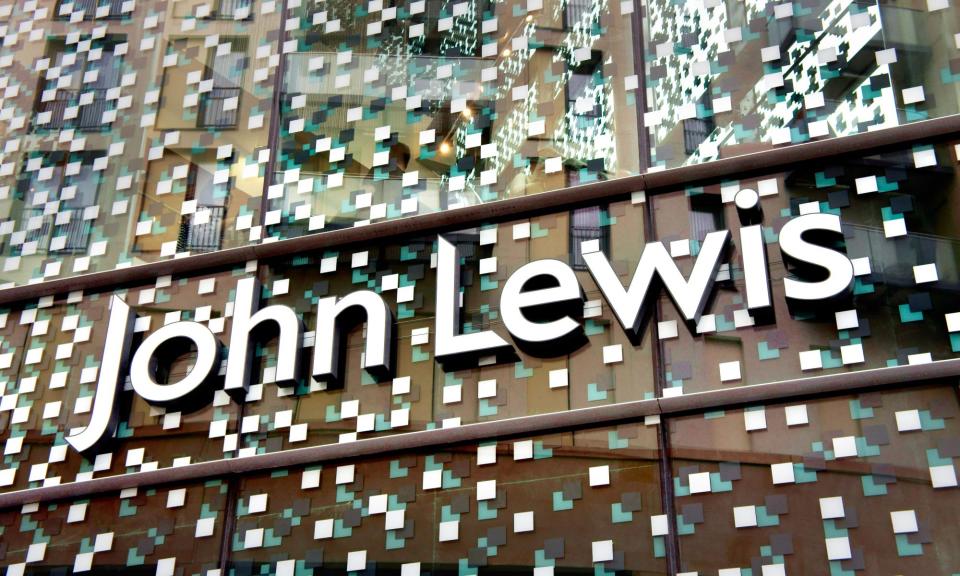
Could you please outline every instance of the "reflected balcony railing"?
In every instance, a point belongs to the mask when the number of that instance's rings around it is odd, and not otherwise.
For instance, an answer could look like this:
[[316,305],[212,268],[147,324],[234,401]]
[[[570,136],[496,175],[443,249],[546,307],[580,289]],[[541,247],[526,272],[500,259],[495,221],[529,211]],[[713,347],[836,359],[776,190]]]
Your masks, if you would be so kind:
[[[90,229],[88,222],[77,216],[83,212],[82,208],[75,211],[74,217],[68,223],[58,225],[54,223],[54,216],[44,215],[42,211],[30,208],[23,211],[23,219],[25,223],[38,216],[43,217],[40,226],[27,231],[24,238],[25,243],[36,242],[36,251],[41,253],[55,251],[59,253],[85,253],[88,247],[90,235]],[[62,237],[66,238],[62,242],[54,243],[53,239]]]
[[224,221],[226,213],[226,207],[213,205],[199,205],[196,213],[209,212],[209,216],[204,223],[194,223],[197,214],[186,215],[182,219],[178,241],[178,252],[209,252],[221,249],[224,227]]
[[[71,13],[76,13],[82,11],[84,20],[103,19],[119,19],[123,17],[122,8],[124,0],[110,0],[106,3],[101,0],[67,0],[58,3],[57,14],[57,19],[65,20],[70,18],[70,13],[63,13],[62,8],[68,5],[72,5]],[[109,10],[106,16],[96,17],[97,10],[105,6],[109,6]]]
[[216,19],[238,19],[237,13],[245,14],[241,17],[244,19],[249,18],[252,14],[253,0],[219,0],[214,15]]
[[107,88],[93,89],[93,101],[79,107],[79,111],[73,117],[67,118],[67,111],[79,103],[81,94],[90,92],[90,90],[58,90],[54,98],[45,102],[39,102],[36,111],[38,115],[47,112],[51,114],[49,121],[42,124],[36,124],[36,128],[40,130],[56,130],[73,128],[83,131],[99,131],[109,129],[109,124],[103,123],[103,116],[107,109]]
[[201,109],[198,118],[198,128],[232,128],[236,126],[238,117],[238,106],[227,109],[227,103],[230,99],[240,97],[240,88],[215,88],[202,97]]
[[73,218],[69,223],[56,227],[55,231],[55,235],[60,236],[66,236],[66,240],[62,250],[66,252],[71,252],[78,253],[87,251],[89,239],[89,227],[87,221],[79,218]]

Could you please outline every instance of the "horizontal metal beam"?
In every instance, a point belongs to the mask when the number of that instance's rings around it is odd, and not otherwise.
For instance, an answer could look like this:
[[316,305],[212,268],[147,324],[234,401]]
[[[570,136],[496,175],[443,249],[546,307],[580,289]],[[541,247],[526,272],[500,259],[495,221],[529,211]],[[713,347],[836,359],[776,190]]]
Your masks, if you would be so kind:
[[528,217],[584,205],[627,198],[633,192],[644,191],[649,195],[667,192],[702,182],[793,168],[799,163],[846,155],[874,152],[919,141],[928,142],[960,134],[960,115],[954,115],[876,131],[782,147],[700,164],[591,183],[559,190],[444,211],[379,222],[365,226],[322,232],[294,238],[227,249],[214,252],[39,282],[0,290],[0,304],[10,304],[78,290],[109,289],[153,281],[157,276],[208,273],[250,261],[287,258],[295,254],[373,242],[380,243],[414,235],[421,235]]
[[130,488],[229,476],[312,464],[434,448],[483,440],[538,435],[563,430],[589,428],[631,421],[648,416],[674,416],[772,401],[777,402],[816,395],[860,392],[894,385],[909,386],[926,383],[932,380],[960,375],[960,358],[929,363],[840,373],[686,394],[682,396],[638,401],[464,425],[457,427],[420,431],[343,443],[300,448],[239,458],[218,460],[29,489],[0,493],[0,509],[34,502],[85,497]]

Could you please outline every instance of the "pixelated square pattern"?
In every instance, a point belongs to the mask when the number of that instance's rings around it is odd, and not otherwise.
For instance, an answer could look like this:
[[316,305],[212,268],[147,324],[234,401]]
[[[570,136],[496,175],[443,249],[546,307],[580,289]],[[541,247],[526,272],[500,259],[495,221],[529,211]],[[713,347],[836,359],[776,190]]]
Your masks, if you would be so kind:
[[[647,66],[644,80],[650,97],[642,119],[651,136],[650,164],[655,169],[670,168],[770,148],[859,133],[957,113],[957,100],[948,96],[959,76],[951,63],[957,55],[960,26],[953,4],[943,0],[918,3],[908,22],[900,13],[889,17],[876,6],[846,5],[841,8],[823,0],[798,4],[787,2],[669,2],[646,0],[642,2],[648,33],[643,37]],[[936,30],[943,23],[945,42],[936,47],[921,39],[932,58],[917,63],[902,46],[890,41],[894,30],[904,25],[916,32]],[[907,69],[924,71],[920,77],[902,74]]]
[[[953,549],[960,539],[952,524],[952,510],[957,504],[956,462],[960,455],[960,409],[954,384],[943,384],[815,399],[802,404],[771,404],[759,408],[733,410],[669,419],[676,527],[683,570],[698,574],[836,573],[869,574],[878,572],[952,574],[958,567],[935,552],[943,547]],[[747,414],[765,413],[763,429],[750,428]],[[804,423],[797,422],[798,408],[803,407]]]
[[[657,325],[658,340],[664,349],[664,396],[867,369],[921,364],[955,357],[960,350],[960,316],[952,299],[940,297],[948,278],[956,273],[956,265],[937,256],[938,249],[952,250],[958,239],[952,227],[936,223],[936,207],[957,204],[959,191],[952,179],[942,180],[932,175],[941,168],[953,174],[958,157],[954,146],[917,143],[873,157],[880,163],[866,170],[859,159],[823,161],[784,172],[699,185],[650,197],[658,240],[665,246],[692,244],[694,251],[670,256],[685,278],[694,272],[710,232],[728,229],[735,252],[722,257],[710,304],[692,329],[676,307],[664,302]],[[848,287],[836,302],[806,302],[796,296],[813,291],[813,278],[779,240],[787,224],[820,217],[838,219],[841,232],[832,236],[828,243],[846,259]],[[748,292],[748,277],[762,278],[764,270],[749,271],[743,236],[756,229],[762,241],[769,287],[769,305],[758,306]],[[758,199],[759,219],[751,222],[754,228],[741,224],[736,199],[741,193]],[[787,292],[787,283],[798,282],[796,292]],[[892,285],[903,286],[905,291],[889,290]]]

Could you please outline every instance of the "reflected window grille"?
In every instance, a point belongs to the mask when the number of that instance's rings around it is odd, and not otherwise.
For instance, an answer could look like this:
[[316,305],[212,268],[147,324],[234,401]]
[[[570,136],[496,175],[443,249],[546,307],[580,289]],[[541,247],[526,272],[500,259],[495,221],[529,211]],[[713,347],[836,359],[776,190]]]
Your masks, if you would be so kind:
[[237,123],[237,107],[234,103],[240,96],[240,88],[215,88],[204,95],[200,113],[200,127],[227,128],[234,128]]
[[[227,200],[227,193],[218,194],[218,190],[222,189],[222,185],[214,185],[213,175],[216,170],[214,165],[199,165],[192,163],[188,172],[186,198],[197,202],[195,213],[182,216],[177,243],[178,252],[209,252],[221,249],[224,234]],[[229,190],[229,182],[225,188]]]
[[[701,144],[707,141],[716,128],[716,123],[712,114],[704,118],[697,117],[683,120],[683,139],[685,151],[688,155],[695,153]],[[698,112],[710,108],[711,85],[708,81],[703,92],[697,103],[697,108]]]
[[584,14],[590,12],[594,0],[568,0],[566,4],[564,15],[565,19],[565,24],[567,28],[571,28],[580,21],[584,16]]
[[253,0],[218,0],[215,12],[214,17],[218,19],[226,19],[230,20],[237,19],[249,19],[253,12]]
[[587,270],[586,263],[582,255],[581,246],[582,242],[593,240],[598,240],[602,251],[607,252],[609,244],[609,226],[602,226],[603,213],[606,207],[592,206],[573,210],[570,216],[569,250],[571,266],[577,270]]
[[[83,131],[109,131],[110,124],[104,122],[104,115],[110,108],[108,97],[109,90],[120,85],[122,60],[112,52],[117,41],[107,41],[98,60],[87,60],[87,53],[68,53],[62,38],[50,42],[48,52],[53,63],[72,75],[73,81],[70,86],[56,87],[57,81],[46,81],[39,95],[35,109],[34,127],[38,130],[59,130],[72,128]],[[96,72],[96,79],[91,82],[81,82],[91,72]]]
[[178,252],[207,252],[219,250],[222,244],[226,206],[206,206],[198,205],[196,214],[184,216],[180,228],[180,235],[178,239]]
[[716,194],[698,194],[690,198],[690,210],[689,214],[690,226],[690,238],[702,242],[708,233],[725,229],[725,220],[723,212],[723,207],[720,196]]
[[595,97],[595,87],[603,84],[602,75],[603,70],[602,61],[602,53],[598,51],[592,51],[589,59],[570,66],[570,74],[566,89],[567,111],[574,111],[578,117],[594,120],[601,117],[601,108]]
[[701,144],[707,141],[714,130],[716,126],[712,117],[708,118],[694,118],[683,120],[683,138],[685,151],[687,155],[695,153]]
[[198,128],[233,128],[237,125],[241,87],[244,69],[246,65],[246,49],[247,43],[245,38],[228,38],[223,40],[231,44],[231,52],[227,54],[217,55],[215,50],[210,50],[207,80],[212,80],[212,90],[201,95],[200,109],[198,117]]
[[[83,13],[82,20],[97,20],[110,19],[114,20],[123,18],[122,8],[124,0],[62,0],[58,3],[56,12],[58,20],[70,20],[74,18],[73,14]],[[106,13],[102,12],[106,7]],[[99,17],[97,11],[101,11]]]
[[[92,152],[84,155],[81,160],[71,159],[60,153],[47,154],[46,169],[23,173],[18,186],[18,196],[24,204],[19,223],[25,233],[21,250],[30,252],[85,253],[89,247],[91,224],[85,217],[87,209],[96,206],[100,181],[100,172],[93,170],[93,159],[104,152]],[[54,214],[45,213],[44,207],[35,205],[36,200],[41,197],[56,198],[60,202],[58,212]]]

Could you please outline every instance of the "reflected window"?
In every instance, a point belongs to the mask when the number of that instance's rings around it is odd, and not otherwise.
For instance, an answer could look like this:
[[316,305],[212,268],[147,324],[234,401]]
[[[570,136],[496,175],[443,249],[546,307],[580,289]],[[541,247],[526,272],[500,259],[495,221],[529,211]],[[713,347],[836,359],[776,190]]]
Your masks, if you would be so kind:
[[56,18],[60,20],[78,21],[83,20],[115,20],[123,18],[122,11],[124,0],[60,0],[57,5]]
[[206,81],[210,89],[202,93],[200,103],[200,112],[198,118],[198,128],[235,128],[237,123],[241,88],[246,61],[247,42],[246,38],[232,38],[224,41],[229,45],[229,52],[221,53],[220,48],[214,48],[209,51]]
[[26,163],[17,184],[17,199],[22,202],[19,221],[23,223],[22,234],[11,235],[11,246],[18,246],[22,255],[45,252],[68,253],[86,253],[90,238],[91,220],[97,216],[97,201],[101,172],[94,169],[94,157],[103,156],[104,152],[91,152],[80,155],[55,152],[29,159]]
[[215,10],[211,13],[211,18],[229,20],[245,20],[251,17],[253,10],[253,0],[217,0],[215,4]]
[[567,86],[567,110],[572,110],[578,116],[591,119],[597,119],[601,117],[601,110],[596,96],[597,86],[603,86],[603,76],[601,56],[601,52],[593,51],[590,58],[570,68],[571,74]]
[[698,194],[690,198],[690,226],[691,238],[702,242],[708,233],[721,230],[726,228],[721,197],[716,194]]
[[120,87],[122,59],[114,53],[114,47],[124,41],[126,37],[111,37],[97,43],[88,50],[79,51],[76,43],[68,44],[64,37],[48,39],[46,54],[48,65],[35,108],[35,129],[46,130],[76,129],[84,131],[104,131],[110,128],[110,118],[105,117],[108,111],[110,90]]
[[[711,113],[710,115],[704,118],[697,117],[683,120],[683,138],[685,151],[688,155],[696,152],[700,145],[708,140],[716,127],[715,119]],[[707,109],[710,105],[709,101],[710,93],[710,87],[708,82],[707,86],[696,107],[698,111]]]
[[215,164],[201,164],[191,163],[187,177],[186,201],[196,201],[196,208],[194,214],[183,215],[178,238],[178,252],[207,252],[220,249],[222,244],[228,196],[225,191],[230,189],[229,183],[225,186],[216,185],[214,179],[216,168]]
[[586,270],[587,266],[581,252],[581,243],[592,240],[599,240],[601,251],[608,252],[609,242],[609,226],[603,225],[606,206],[591,206],[571,211],[570,218],[569,249],[571,267],[577,270]]
[[565,24],[568,29],[579,23],[584,18],[584,14],[590,12],[593,0],[569,0],[566,2],[565,13]]

